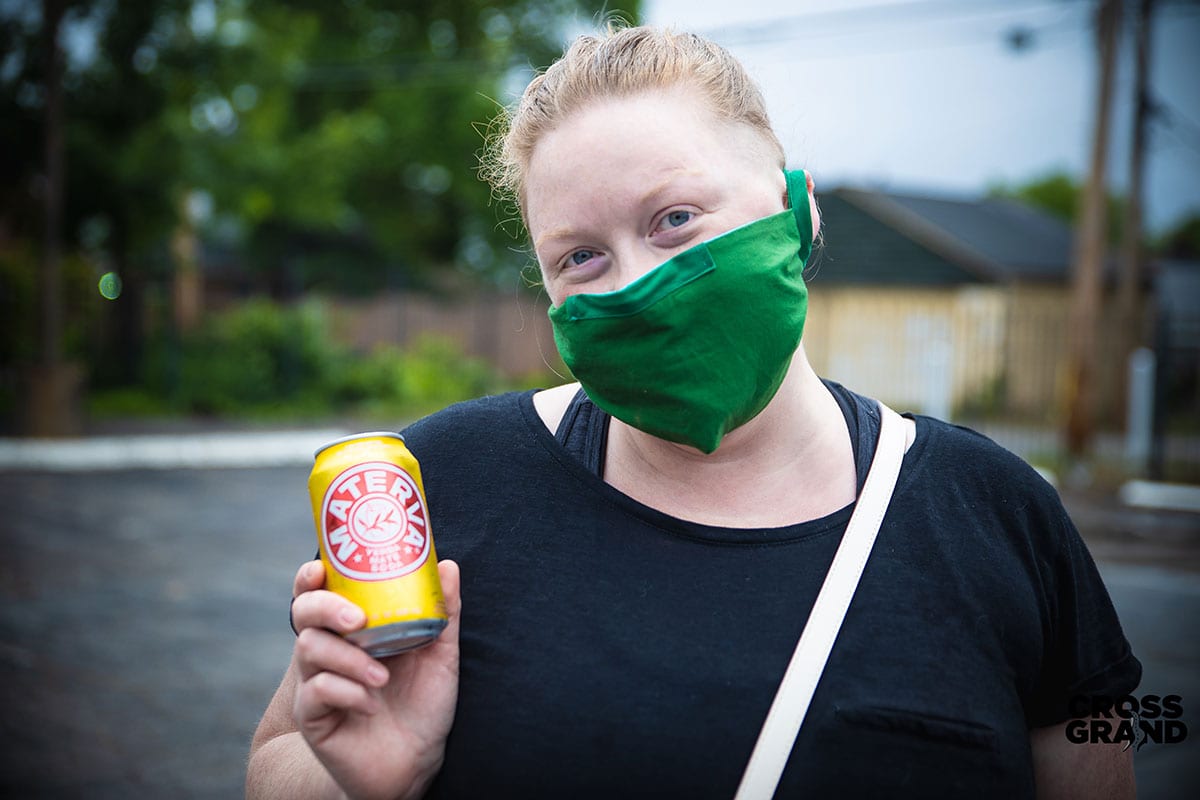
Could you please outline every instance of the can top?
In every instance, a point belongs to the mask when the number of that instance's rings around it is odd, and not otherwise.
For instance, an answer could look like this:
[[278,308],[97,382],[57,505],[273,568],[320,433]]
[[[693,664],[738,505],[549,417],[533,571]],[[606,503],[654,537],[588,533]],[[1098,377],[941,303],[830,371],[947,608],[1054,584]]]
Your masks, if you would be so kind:
[[399,439],[402,443],[405,439],[401,434],[391,431],[370,431],[346,435],[338,438],[327,443],[318,448],[314,453],[314,460],[320,455],[320,453],[329,448],[340,444],[360,439],[373,438],[390,438]]

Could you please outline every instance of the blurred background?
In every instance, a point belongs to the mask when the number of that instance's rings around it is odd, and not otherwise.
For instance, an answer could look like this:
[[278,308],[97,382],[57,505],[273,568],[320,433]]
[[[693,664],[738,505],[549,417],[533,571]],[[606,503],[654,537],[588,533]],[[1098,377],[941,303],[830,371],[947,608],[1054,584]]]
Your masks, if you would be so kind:
[[1178,0],[1083,0],[742,3],[666,0],[612,6],[575,0],[508,2],[26,2],[2,0],[0,14],[3,153],[0,158],[0,424],[13,435],[72,435],[118,420],[193,417],[279,421],[338,415],[408,419],[465,396],[554,382],[558,363],[519,220],[475,175],[490,121],[571,36],[614,16],[698,30],[729,46],[759,79],[791,163],[814,172],[824,216],[826,246],[809,267],[815,302],[806,347],[819,372],[893,404],[981,426],[1049,468],[1085,465],[1085,479],[1130,471],[1179,481],[1200,479],[1199,431],[1200,161],[1200,4]]
[[[1200,519],[1200,3],[1190,0],[624,0],[619,4],[573,0],[260,0],[0,0],[0,500],[10,512],[0,531],[9,558],[0,562],[0,680],[8,713],[0,724],[0,787],[29,797],[236,796],[250,733],[287,659],[286,597],[295,565],[313,552],[304,481],[314,444],[351,429],[391,428],[468,396],[563,382],[536,273],[515,209],[494,198],[475,173],[491,120],[572,37],[616,17],[698,31],[729,47],[759,81],[790,163],[814,174],[825,239],[808,267],[812,300],[805,346],[819,373],[906,410],[925,412],[985,431],[1052,478],[1099,563],[1148,675],[1142,689],[1197,697]],[[1198,786],[1195,735],[1188,747],[1148,747],[1137,755],[1144,796],[1175,796],[1179,786]]]

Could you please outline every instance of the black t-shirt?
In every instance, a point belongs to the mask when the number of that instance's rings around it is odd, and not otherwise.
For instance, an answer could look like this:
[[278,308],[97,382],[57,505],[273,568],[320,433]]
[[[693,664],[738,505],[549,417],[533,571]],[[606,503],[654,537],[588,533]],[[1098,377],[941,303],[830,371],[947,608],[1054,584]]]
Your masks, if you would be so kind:
[[[619,493],[544,427],[529,393],[486,398],[450,407],[407,428],[405,438],[421,464],[438,555],[460,562],[462,574],[461,680],[455,723],[430,797],[731,798],[765,716],[852,511],[850,506],[820,519],[772,529],[730,529],[677,520]],[[1062,722],[1072,693],[1124,694],[1135,689],[1141,674],[1096,569],[1053,489],[1019,459],[973,431],[917,416],[917,440],[908,453],[887,515],[775,797],[1023,797],[1034,793],[1028,728]],[[872,402],[830,384],[850,424],[861,483],[878,435],[878,410]]]

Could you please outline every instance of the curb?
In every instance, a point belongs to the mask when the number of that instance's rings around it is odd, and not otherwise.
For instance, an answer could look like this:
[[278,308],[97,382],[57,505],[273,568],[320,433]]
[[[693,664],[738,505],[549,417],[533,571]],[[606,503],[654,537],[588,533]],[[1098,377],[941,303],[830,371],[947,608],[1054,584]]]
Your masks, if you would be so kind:
[[1119,498],[1125,505],[1148,508],[1200,513],[1200,486],[1152,482],[1141,480],[1132,480],[1122,485],[1118,493]]
[[71,440],[0,439],[0,470],[75,472],[107,470],[205,468],[240,468],[312,465],[315,449],[352,431],[331,428],[253,433],[207,433],[199,434],[110,436]]

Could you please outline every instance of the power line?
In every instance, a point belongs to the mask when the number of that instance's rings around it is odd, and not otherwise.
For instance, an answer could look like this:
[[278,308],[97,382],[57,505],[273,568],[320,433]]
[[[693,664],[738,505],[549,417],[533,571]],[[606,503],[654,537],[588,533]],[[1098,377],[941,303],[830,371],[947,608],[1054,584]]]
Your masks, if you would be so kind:
[[[951,23],[989,15],[1052,7],[1061,10],[1064,2],[1075,4],[1091,0],[1054,0],[1053,5],[1047,5],[1047,0],[1032,0],[1018,4],[1008,0],[979,0],[970,4],[958,0],[914,0],[901,3],[882,3],[790,16],[767,22],[722,27],[700,32],[724,43],[757,43],[794,37],[794,27],[814,22],[826,28],[832,27],[834,33],[870,33],[893,25],[887,18],[899,16],[902,23],[916,23],[923,16],[937,15],[939,22]],[[401,55],[376,63],[346,62],[308,63],[296,80],[305,88],[346,88],[363,85],[374,81],[392,79],[425,85],[470,83],[482,76],[497,76],[527,66],[515,60],[489,59],[477,48],[463,48],[454,57],[430,61],[426,55]]]
[[[767,22],[707,29],[701,32],[726,46],[740,48],[795,42],[798,46],[787,58],[793,60],[832,56],[881,55],[992,43],[1001,43],[1015,51],[1025,50],[1034,45],[1045,48],[1047,41],[1068,34],[1081,34],[1090,27],[1090,14],[1078,12],[1088,8],[1074,0],[1047,5],[1044,0],[1023,4],[949,3],[944,0],[920,0],[916,2],[878,6],[867,6],[809,15],[787,17]],[[890,19],[891,14],[856,17],[851,15],[877,10],[910,10],[898,19]],[[963,32],[960,26],[973,23],[993,25],[989,29]],[[1031,23],[1028,16],[1033,13],[1054,13],[1054,18]],[[840,38],[835,51],[821,46]],[[815,18],[831,21],[828,25],[807,23]],[[955,13],[945,13],[940,9],[952,9]],[[916,32],[930,35],[917,37]]]
[[[910,36],[894,36],[882,46],[864,41],[849,49],[839,43],[836,56],[864,54],[877,55],[1006,41],[1015,50],[1046,46],[1047,41],[1064,35],[1084,33],[1091,27],[1092,0],[980,0],[966,4],[958,0],[912,0],[898,3],[880,3],[786,16],[766,21],[711,28],[697,31],[727,46],[753,46],[802,40],[807,46],[795,55],[816,55],[809,43],[835,37],[855,36],[861,40],[873,34],[888,34],[917,25],[926,33],[963,23],[995,21],[1004,27],[967,33],[953,32],[951,37],[938,41]],[[391,80],[410,86],[476,85],[481,77],[499,78],[515,69],[529,69],[529,65],[518,60],[485,57],[477,48],[459,50],[457,56],[430,62],[419,56],[400,56],[376,63],[309,63],[297,79],[302,90],[351,89]],[[1177,0],[1161,10],[1175,12],[1173,16],[1200,9],[1200,0]],[[1028,15],[1055,13],[1054,19],[1029,23]]]
[[[765,21],[715,27],[699,32],[725,43],[754,43],[793,38],[799,29],[827,34],[872,32],[883,27],[894,30],[897,25],[910,25],[929,22],[950,23],[986,16],[1025,14],[1039,10],[1064,10],[1064,0],[1049,3],[1045,0],[1033,0],[1022,4],[1002,1],[964,3],[959,0],[914,0],[901,3],[882,3],[781,17]],[[1079,6],[1087,0],[1066,0],[1066,4]]]
[[1178,143],[1196,152],[1200,152],[1200,126],[1181,111],[1177,106],[1159,97],[1154,97],[1151,101],[1151,119],[1159,123],[1160,127],[1173,136]]

